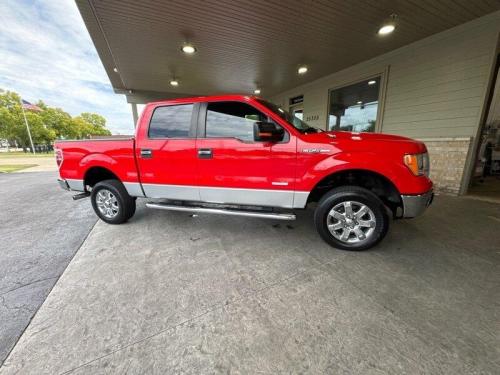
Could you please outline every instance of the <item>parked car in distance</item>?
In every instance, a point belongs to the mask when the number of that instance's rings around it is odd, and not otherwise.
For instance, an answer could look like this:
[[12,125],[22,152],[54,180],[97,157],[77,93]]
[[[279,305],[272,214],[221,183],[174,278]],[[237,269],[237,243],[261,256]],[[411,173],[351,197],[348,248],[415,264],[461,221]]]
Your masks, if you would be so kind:
[[295,212],[316,201],[314,223],[321,237],[329,244],[337,248],[349,250],[362,250],[370,248],[382,240],[388,231],[390,218],[412,218],[421,214],[433,200],[432,182],[429,178],[429,159],[425,145],[421,142],[398,136],[384,134],[323,131],[310,126],[278,106],[254,96],[225,95],[208,97],[185,98],[151,103],[146,106],[138,122],[135,136],[128,139],[57,141],[55,147],[60,176],[59,183],[64,189],[80,192],[76,198],[89,196],[96,214],[104,221],[111,224],[124,223],[134,215],[137,197],[147,199],[146,207],[168,210],[234,215],[285,220],[295,220]]

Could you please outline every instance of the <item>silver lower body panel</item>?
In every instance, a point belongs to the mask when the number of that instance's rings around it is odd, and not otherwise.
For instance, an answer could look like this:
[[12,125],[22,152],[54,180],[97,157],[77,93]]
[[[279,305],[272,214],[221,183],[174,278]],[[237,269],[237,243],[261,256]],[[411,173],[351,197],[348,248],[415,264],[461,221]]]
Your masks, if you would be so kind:
[[[137,182],[123,182],[124,185],[129,195],[135,197],[145,197],[155,199],[164,199],[185,201],[215,203],[220,204],[250,205],[267,207],[294,208],[305,208],[309,194],[309,192],[288,190],[262,189],[229,188],[198,186],[157,184],[141,184]],[[59,179],[58,182],[63,189],[83,192],[85,189],[83,180],[69,179]]]
[[66,180],[62,179],[59,179],[57,180],[59,185],[62,189],[67,190],[68,190],[69,192],[70,188]]
[[155,184],[142,184],[146,198],[163,199],[224,204],[249,205],[268,207],[293,208],[305,208],[307,201],[310,192],[295,191],[289,190],[231,188],[179,185]]
[[137,182],[123,182],[124,185],[129,195],[133,197],[144,197],[144,194],[141,187],[141,184]]
[[200,197],[199,188],[195,186],[172,185],[160,184],[142,184],[143,189],[145,194],[147,198],[158,199],[169,199],[173,200],[194,201],[200,201]]
[[58,179],[58,183],[61,188],[65,190],[78,191],[82,192],[86,189],[84,189],[84,184],[83,180],[73,179]]
[[253,205],[273,207],[293,208],[294,191],[284,190],[250,189],[233,188],[200,187],[200,200],[203,202],[226,204]]

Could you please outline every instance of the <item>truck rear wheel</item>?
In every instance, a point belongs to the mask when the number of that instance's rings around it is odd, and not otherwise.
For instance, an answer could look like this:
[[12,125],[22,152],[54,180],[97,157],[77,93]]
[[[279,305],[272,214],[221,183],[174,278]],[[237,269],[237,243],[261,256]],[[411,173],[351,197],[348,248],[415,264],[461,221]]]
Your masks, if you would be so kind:
[[110,224],[120,224],[125,222],[131,218],[134,214],[136,209],[136,202],[134,198],[130,196],[121,182],[117,180],[111,179],[99,182],[93,187],[91,195],[91,201],[94,211],[100,219]]
[[389,225],[389,219],[383,202],[369,190],[355,186],[342,186],[332,190],[323,196],[316,209],[314,219],[317,230],[322,238],[329,244],[334,247],[345,250],[358,251],[369,249],[381,241],[387,233]]

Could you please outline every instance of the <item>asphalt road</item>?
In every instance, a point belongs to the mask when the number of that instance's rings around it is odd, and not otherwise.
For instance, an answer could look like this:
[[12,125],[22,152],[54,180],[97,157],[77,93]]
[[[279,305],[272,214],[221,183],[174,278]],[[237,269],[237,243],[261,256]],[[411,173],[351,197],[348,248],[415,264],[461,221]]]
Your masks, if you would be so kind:
[[56,182],[57,174],[53,172],[27,172],[29,173],[0,174],[0,366],[13,347],[90,231],[97,220],[87,199],[74,202],[71,198],[72,193],[61,190]]

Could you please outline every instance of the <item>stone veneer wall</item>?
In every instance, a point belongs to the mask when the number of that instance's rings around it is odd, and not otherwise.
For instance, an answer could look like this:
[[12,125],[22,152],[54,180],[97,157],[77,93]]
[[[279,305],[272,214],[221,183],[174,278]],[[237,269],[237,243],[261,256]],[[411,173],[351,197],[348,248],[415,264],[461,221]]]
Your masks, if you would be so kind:
[[418,139],[426,144],[430,158],[430,176],[434,183],[436,191],[455,195],[459,193],[465,169],[467,159],[472,142],[470,137],[465,138],[426,138]]

